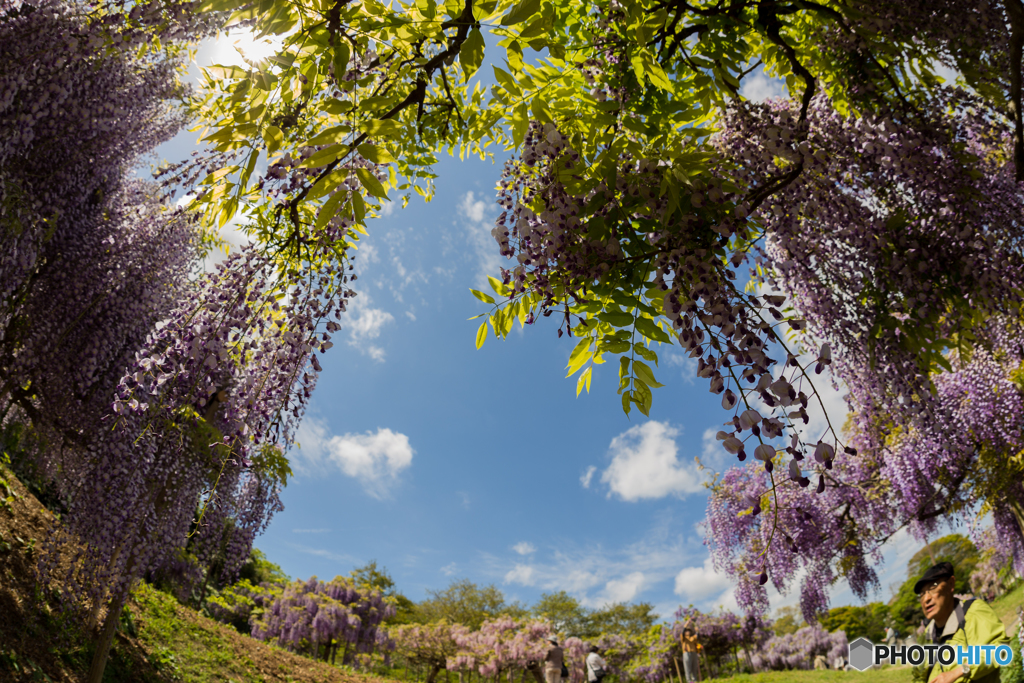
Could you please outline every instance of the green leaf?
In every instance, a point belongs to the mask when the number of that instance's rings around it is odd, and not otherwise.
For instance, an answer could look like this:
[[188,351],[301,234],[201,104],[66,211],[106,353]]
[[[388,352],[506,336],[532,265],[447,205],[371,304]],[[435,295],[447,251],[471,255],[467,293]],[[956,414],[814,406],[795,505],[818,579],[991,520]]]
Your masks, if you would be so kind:
[[363,187],[373,196],[386,199],[388,198],[385,189],[379,180],[368,170],[364,168],[357,168],[355,172]]
[[479,69],[483,59],[485,44],[481,31],[477,28],[473,28],[466,40],[461,47],[459,59],[467,80]]
[[651,387],[658,388],[663,387],[664,385],[656,381],[652,369],[643,362],[638,360],[633,362],[633,370],[638,379],[642,380],[647,385]]
[[597,319],[610,324],[616,327],[626,327],[632,325],[634,321],[634,316],[628,313],[619,311],[603,311],[597,315]]
[[352,193],[352,205],[353,215],[357,223],[361,223],[365,219],[366,211],[366,206],[363,197],[358,193]]
[[342,77],[347,71],[347,67],[350,57],[350,49],[347,41],[341,40],[335,49],[333,58],[334,74],[336,79],[340,81]]
[[476,348],[479,349],[481,348],[486,340],[487,334],[487,322],[483,322],[479,327],[476,336]]
[[270,125],[264,130],[263,137],[267,147],[268,152],[273,153],[277,151],[281,146],[284,139],[283,132],[276,126]]
[[634,385],[635,389],[632,393],[632,399],[639,409],[645,416],[649,417],[649,412],[653,402],[653,395],[650,389],[640,380],[635,380]]
[[480,291],[474,289],[470,289],[471,293],[478,299],[485,303],[491,304],[495,304],[495,299],[489,295]]
[[520,96],[521,90],[515,79],[507,72],[496,66],[492,66],[496,79],[506,92],[515,97]]
[[658,357],[656,353],[642,343],[640,342],[633,345],[634,351],[646,360],[653,362],[657,365]]
[[399,122],[389,119],[382,120],[373,120],[359,125],[359,130],[370,136],[396,137],[402,132],[402,127]]
[[351,127],[347,125],[342,124],[323,131],[308,140],[303,144],[306,146],[316,146],[342,142],[351,132]]
[[628,416],[631,411],[631,401],[629,392],[627,392],[622,394],[622,406],[624,413]]
[[630,349],[630,343],[627,341],[618,340],[613,338],[606,337],[599,343],[599,349],[601,352],[618,353],[624,353]]
[[527,20],[541,7],[541,0],[519,0],[511,9],[508,14],[502,17],[500,24],[503,26],[511,26]]
[[349,170],[345,168],[335,169],[335,170],[323,177],[316,183],[307,196],[308,199],[315,200],[323,196],[328,194],[335,189],[345,180]]
[[581,374],[577,381],[576,396],[578,397],[584,387],[589,394],[593,366],[590,366]]
[[370,144],[362,144],[357,147],[359,154],[368,160],[378,164],[385,164],[395,162],[394,157],[385,148]]
[[301,168],[318,168],[328,164],[347,153],[348,147],[344,145],[336,144],[328,147],[314,154],[300,164],[297,165]]
[[348,198],[348,193],[339,191],[330,197],[323,205],[319,211],[315,227],[318,230],[324,227],[336,214],[342,202]]
[[492,276],[488,276],[488,281],[494,292],[500,296],[505,296],[507,288],[501,281],[496,278]]
[[249,72],[237,66],[212,65],[201,69],[214,79],[239,79],[247,77]]
[[664,343],[671,343],[672,339],[665,331],[660,328],[649,318],[639,316],[636,320],[636,329],[645,337],[652,340]]
[[593,354],[589,349],[592,342],[591,337],[583,337],[577,344],[570,356],[569,362],[567,366],[568,370],[567,377],[575,373],[592,358]]

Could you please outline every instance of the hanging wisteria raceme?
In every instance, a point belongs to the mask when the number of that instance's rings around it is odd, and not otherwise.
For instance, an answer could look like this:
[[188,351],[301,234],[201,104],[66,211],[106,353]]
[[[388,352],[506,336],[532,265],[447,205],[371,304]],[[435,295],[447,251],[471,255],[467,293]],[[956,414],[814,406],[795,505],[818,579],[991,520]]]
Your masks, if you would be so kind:
[[[118,387],[111,414],[102,432],[92,435],[75,459],[75,467],[58,481],[70,510],[60,534],[51,539],[40,565],[44,579],[60,575],[65,593],[74,603],[91,602],[97,617],[102,606],[111,606],[102,634],[112,636],[111,625],[134,579],[153,570],[185,544],[191,528],[201,535],[208,524],[220,545],[226,518],[232,521],[225,571],[230,574],[247,556],[253,538],[281,507],[278,495],[288,470],[281,453],[289,444],[315,384],[319,363],[313,353],[330,348],[330,331],[339,327],[329,316],[340,315],[342,302],[350,295],[342,265],[280,272],[275,260],[246,247],[201,280],[140,349]],[[72,557],[70,568],[57,574],[61,555]]]
[[55,238],[73,249],[76,235],[88,239],[89,228],[104,220],[104,211],[119,209],[112,200],[118,193],[124,174],[146,153],[175,134],[183,122],[182,114],[167,102],[184,92],[175,72],[181,64],[173,58],[178,39],[199,37],[211,31],[211,16],[196,16],[192,3],[152,2],[125,7],[114,4],[90,7],[90,13],[76,3],[58,0],[4,1],[0,3],[0,227],[0,302],[6,307],[42,264],[53,260]]
[[829,665],[839,657],[847,657],[849,650],[847,637],[843,631],[830,633],[817,624],[802,627],[794,633],[769,637],[750,658],[755,671],[812,669],[815,656],[824,656]]
[[737,599],[746,610],[767,609],[765,588],[753,580],[749,568],[765,560],[775,586],[783,592],[800,573],[805,573],[800,588],[803,613],[808,622],[827,608],[826,587],[842,578],[862,597],[877,581],[872,567],[879,559],[881,544],[904,527],[922,539],[936,530],[940,521],[958,517],[968,523],[977,511],[991,511],[995,524],[986,534],[998,567],[1019,567],[1022,554],[1020,511],[1024,499],[1019,461],[1014,457],[1024,446],[1018,420],[1024,405],[1020,327],[1002,318],[993,318],[984,326],[975,328],[975,346],[968,352],[950,354],[951,370],[933,375],[935,410],[947,417],[941,423],[896,423],[879,447],[872,447],[855,425],[851,441],[862,446],[856,458],[840,458],[820,481],[822,494],[812,494],[792,480],[777,482],[774,498],[768,497],[769,483],[757,468],[731,469],[718,481],[708,502],[709,542],[716,564],[738,580]]
[[115,192],[88,221],[55,232],[41,249],[43,261],[24,284],[18,297],[11,299],[0,322],[0,366],[1,370],[0,413],[12,406],[31,417],[33,425],[50,440],[52,447],[38,456],[45,472],[56,480],[71,477],[75,464],[62,454],[60,444],[78,448],[93,436],[103,416],[110,412],[111,392],[153,328],[189,290],[189,279],[198,264],[197,233],[193,216],[167,210],[155,199],[153,186],[134,180]]
[[286,586],[281,594],[274,599],[252,625],[252,635],[257,639],[274,642],[291,651],[308,653],[314,658],[334,662],[340,648],[344,648],[342,663],[364,667],[369,666],[370,656],[376,651],[385,653],[385,657],[395,646],[381,625],[383,620],[394,614],[394,608],[377,589],[358,589],[351,578],[339,577],[325,583],[313,577],[307,581],[297,581]]

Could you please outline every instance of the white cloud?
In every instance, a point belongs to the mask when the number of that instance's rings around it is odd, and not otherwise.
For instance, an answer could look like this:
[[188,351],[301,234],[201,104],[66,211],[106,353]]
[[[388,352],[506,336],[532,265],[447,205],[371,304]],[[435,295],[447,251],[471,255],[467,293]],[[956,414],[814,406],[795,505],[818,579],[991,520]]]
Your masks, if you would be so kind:
[[458,570],[458,565],[454,562],[453,562],[441,568],[440,571],[447,576],[451,576],[455,574]]
[[716,595],[723,596],[719,599],[719,603],[726,599],[725,593],[731,594],[733,589],[732,580],[724,574],[718,572],[714,569],[711,557],[707,557],[702,566],[693,566],[685,568],[676,573],[674,593],[689,603],[696,603],[706,600],[709,596]]
[[589,488],[593,477],[597,469],[595,466],[590,466],[584,473],[580,478],[580,482],[583,488]]
[[326,424],[314,418],[306,417],[295,434],[299,448],[292,455],[292,462],[299,474],[314,474],[326,471],[332,465],[348,476],[357,479],[371,496],[380,499],[387,498],[391,489],[397,483],[399,474],[412,465],[414,452],[406,435],[384,428],[378,428],[376,432],[328,436]]
[[497,276],[505,259],[501,256],[498,245],[491,234],[495,218],[490,214],[497,204],[476,198],[475,192],[470,191],[463,196],[458,208],[460,214],[465,220],[470,244],[476,257],[477,272],[475,281],[478,288],[487,290],[487,276]]
[[602,473],[601,481],[609,485],[610,491],[627,501],[637,501],[643,499],[661,498],[673,494],[681,496],[703,490],[703,478],[696,464],[683,464],[677,458],[678,449],[674,439],[679,435],[679,430],[660,422],[652,420],[642,425],[635,426],[613,439],[610,445],[612,464]]
[[744,79],[740,89],[741,95],[747,99],[756,102],[762,102],[770,98],[783,97],[787,95],[786,88],[784,82],[778,79],[774,79],[767,76],[763,70],[749,76]]
[[365,294],[350,301],[346,312],[342,316],[340,324],[349,334],[349,344],[379,362],[384,360],[385,351],[373,343],[380,335],[383,327],[395,319],[391,314],[381,309],[373,308],[370,304],[370,297]]
[[536,548],[533,544],[524,541],[517,544],[511,547],[517,554],[522,555],[528,555],[536,552]]
[[[616,602],[644,599],[645,593],[671,583],[681,568],[693,562],[693,556],[701,557],[707,555],[699,537],[691,534],[687,539],[680,535],[671,508],[657,514],[657,526],[634,542],[624,547],[610,548],[597,544],[585,544],[567,540],[560,541],[550,550],[543,550],[529,556],[529,562],[511,552],[504,556],[483,555],[485,563],[482,573],[497,580],[531,586],[546,592],[566,591],[586,606],[598,608]],[[669,616],[675,610],[663,606],[662,615]]]
[[467,492],[463,491],[458,491],[457,494],[459,498],[461,505],[465,509],[469,509],[471,504],[471,500],[470,496]]
[[504,579],[504,583],[515,583],[526,586],[533,586],[533,579],[534,569],[529,565],[516,564],[514,568],[506,573]]
[[632,601],[643,588],[645,581],[645,577],[642,572],[636,571],[624,577],[606,582],[604,594],[608,602],[615,603],[619,603]]

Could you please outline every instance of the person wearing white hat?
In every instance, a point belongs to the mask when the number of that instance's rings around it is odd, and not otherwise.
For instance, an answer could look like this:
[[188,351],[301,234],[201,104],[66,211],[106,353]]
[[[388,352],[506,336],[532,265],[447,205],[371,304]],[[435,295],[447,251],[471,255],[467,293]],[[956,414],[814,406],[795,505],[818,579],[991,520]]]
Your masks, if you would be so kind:
[[563,649],[559,647],[557,639],[553,636],[546,638],[551,645],[543,662],[544,676],[546,683],[560,683],[564,654]]

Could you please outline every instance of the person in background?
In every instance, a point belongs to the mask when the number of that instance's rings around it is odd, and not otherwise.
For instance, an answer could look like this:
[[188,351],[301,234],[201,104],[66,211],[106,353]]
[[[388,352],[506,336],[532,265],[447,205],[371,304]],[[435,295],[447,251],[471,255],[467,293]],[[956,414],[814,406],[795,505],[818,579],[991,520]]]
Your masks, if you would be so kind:
[[897,635],[895,629],[891,625],[886,627],[885,632],[885,643],[890,647],[896,644]]
[[692,622],[692,616],[684,625],[683,631],[680,637],[685,676],[688,683],[693,682],[700,681],[699,659],[698,652],[700,648],[696,632],[690,626]]
[[[1002,623],[992,608],[984,601],[977,599],[959,600],[954,596],[955,582],[954,567],[948,562],[940,562],[927,570],[914,587],[925,616],[929,621],[927,628],[928,639],[934,644],[948,644],[953,646],[980,645],[1001,645],[1010,643]],[[997,683],[1000,679],[1000,667],[993,662],[974,665],[958,664],[954,661],[951,665],[933,664],[926,680],[930,683]]]
[[606,675],[606,669],[607,665],[604,659],[600,655],[598,646],[591,645],[585,660],[587,675],[587,680],[591,683],[600,683]]
[[543,662],[543,672],[546,683],[560,683],[561,679],[561,674],[564,657],[564,653],[562,648],[558,646],[558,640],[553,636],[546,639],[553,645],[549,649]]

